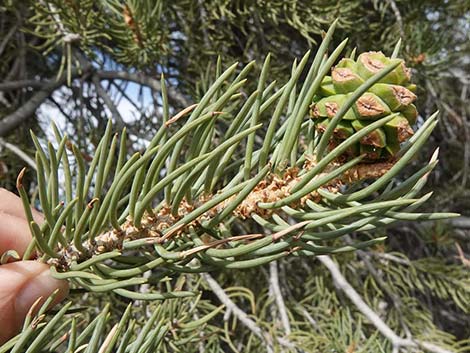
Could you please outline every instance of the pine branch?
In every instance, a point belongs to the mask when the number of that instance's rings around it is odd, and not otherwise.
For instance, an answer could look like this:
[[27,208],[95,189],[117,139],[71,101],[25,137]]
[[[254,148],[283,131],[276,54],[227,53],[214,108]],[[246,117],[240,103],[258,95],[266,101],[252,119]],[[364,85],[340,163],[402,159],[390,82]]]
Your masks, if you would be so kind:
[[[126,160],[126,130],[119,136],[113,133],[111,120],[87,169],[80,151],[54,127],[58,148],[50,144],[45,152],[35,137],[39,197],[47,222],[41,227],[29,219],[37,251],[43,260],[54,266],[53,273],[57,278],[68,279],[91,291],[110,291],[134,299],[159,299],[192,296],[192,292],[142,293],[131,289],[149,282],[144,273],[150,270],[164,269],[170,274],[181,272],[203,272],[215,269],[249,268],[271,262],[293,253],[309,256],[328,253],[339,253],[362,248],[381,242],[384,238],[361,241],[354,244],[329,246],[328,241],[354,231],[372,230],[400,220],[440,219],[456,216],[449,213],[414,213],[415,209],[427,200],[430,194],[415,198],[426,182],[427,176],[437,163],[437,150],[428,163],[400,185],[393,186],[392,180],[418,153],[437,124],[437,114],[432,115],[410,138],[408,122],[402,148],[382,159],[361,154],[348,156],[347,152],[369,140],[385,128],[400,140],[398,127],[390,122],[402,113],[392,109],[409,107],[415,96],[403,86],[397,86],[384,96],[388,106],[378,98],[373,102],[384,111],[368,124],[340,138],[336,135],[344,126],[347,114],[359,114],[357,108],[371,105],[359,102],[372,94],[368,90],[381,94],[384,84],[376,84],[381,80],[409,80],[409,73],[401,59],[387,59],[382,53],[362,53],[353,64],[368,71],[366,80],[359,79],[340,107],[326,103],[333,114],[325,130],[319,130],[315,106],[320,103],[313,97],[331,88],[322,87],[323,82],[334,78],[326,77],[345,46],[344,40],[322,64],[335,28],[336,22],[328,32],[307,71],[308,53],[296,64],[286,85],[277,92],[263,85],[269,70],[269,55],[258,79],[261,83],[246,99],[239,94],[253,65],[249,64],[236,75],[237,64],[232,65],[219,75],[198,103],[169,118],[168,93],[165,80],[144,82],[161,87],[165,120],[146,149]],[[259,225],[262,230],[260,234],[239,234],[237,226],[248,220]],[[65,176],[65,202],[59,202],[59,185],[58,170],[62,165]],[[136,79],[141,76],[96,72],[95,84],[106,77]],[[20,174],[17,184],[26,210],[30,207]],[[78,168],[72,173],[66,147],[72,150]],[[126,261],[135,251],[147,252],[145,259]],[[350,187],[372,179],[370,184],[358,190]],[[305,121],[305,116],[313,104],[314,117]],[[343,81],[337,81],[335,89],[342,90]],[[306,74],[303,84],[298,81],[305,70]],[[230,129],[224,128],[227,119],[231,119]],[[190,259],[197,259],[200,265],[194,266]],[[329,147],[329,138],[338,142]],[[393,94],[397,89],[405,95]],[[177,124],[180,130],[172,132]]]
[[[57,293],[54,293],[38,308],[39,298],[29,312],[23,325],[22,332],[0,347],[0,351],[13,353],[20,352],[32,353],[46,350],[55,351],[74,351],[84,349],[89,353],[125,352],[136,353],[143,350],[152,351],[173,349],[175,345],[186,352],[193,352],[193,347],[200,342],[208,343],[220,330],[208,322],[221,312],[223,306],[215,307],[204,300],[197,298],[198,306],[194,307],[194,299],[169,302],[149,303],[149,315],[144,314],[145,310],[131,304],[124,306],[113,298],[109,298],[113,304],[107,303],[97,314],[92,306],[88,309],[72,306],[72,302],[68,302],[54,314],[46,314],[46,310]],[[187,312],[193,312],[198,314],[201,318],[192,321]],[[203,337],[198,336],[204,330],[211,333]]]
[[[110,291],[129,298],[147,300],[194,296],[196,289],[173,290],[158,282],[164,276],[180,273],[252,267],[290,255],[310,256],[351,251],[379,243],[381,238],[342,245],[342,241],[331,241],[351,232],[368,232],[396,222],[430,220],[456,216],[449,214],[415,212],[431,195],[416,198],[437,161],[437,153],[417,172],[395,184],[395,177],[417,157],[437,122],[435,115],[428,119],[412,138],[401,145],[402,152],[382,166],[376,162],[365,165],[345,157],[352,146],[368,136],[366,132],[340,144],[337,140],[345,114],[371,86],[362,86],[326,123],[304,118],[311,103],[318,104],[318,92],[333,88],[323,82],[345,44],[329,53],[323,50],[314,60],[314,64],[307,70],[308,55],[295,64],[288,82],[273,95],[261,76],[244,84],[245,69],[233,80],[234,70],[224,76],[217,85],[202,88],[201,101],[190,107],[190,96],[165,87],[165,83],[134,72],[97,72],[95,81],[128,79],[162,92],[164,124],[146,151],[127,159],[126,132],[115,136],[109,127],[89,164],[80,159],[83,152],[58,133],[57,143],[43,150],[36,139],[40,202],[48,220],[44,226],[30,223],[35,242],[29,250],[57,267],[52,269],[55,276],[71,280],[79,288],[97,292]],[[64,64],[71,66],[70,41],[83,49],[140,67],[147,64],[153,73],[157,61],[184,87],[194,76],[194,65],[207,66],[195,32],[201,31],[211,37],[202,39],[216,48],[220,44],[228,59],[235,48],[246,56],[257,57],[257,43],[274,48],[277,58],[297,54],[304,49],[292,37],[298,32],[311,44],[322,35],[322,22],[346,12],[338,26],[367,34],[367,41],[379,38],[382,46],[390,48],[396,37],[387,24],[398,21],[402,35],[418,35],[408,42],[406,56],[418,52],[415,65],[425,59],[425,65],[441,71],[438,76],[444,82],[439,56],[446,57],[446,50],[434,47],[444,36],[418,36],[442,25],[442,21],[415,21],[415,6],[389,0],[393,10],[383,16],[365,15],[360,1],[344,1],[329,5],[299,1],[287,10],[283,3],[247,4],[239,7],[216,2],[203,5],[201,14],[186,13],[181,9],[194,7],[190,1],[172,4],[162,11],[161,2],[136,2],[107,0],[98,5],[92,1],[71,2],[49,1],[38,10],[31,22],[47,52],[63,49]],[[44,314],[36,317],[33,324],[9,344],[19,352],[42,332],[48,331],[29,350],[39,350],[57,338],[47,349],[55,351],[60,341],[68,341],[70,351],[85,349],[89,353],[122,352],[125,347],[131,352],[157,350],[161,338],[171,331],[170,344],[181,343],[172,315],[164,320],[171,327],[127,327],[128,340],[118,334],[119,328],[108,321],[107,307],[81,339],[74,318],[67,333],[71,338],[59,338],[58,325],[52,331]],[[462,122],[458,105],[444,102],[443,108],[457,124],[443,124],[443,131],[457,139]],[[53,81],[35,83],[27,80],[0,84],[0,91],[27,87],[41,89]],[[14,61],[9,76],[28,77],[19,70],[25,67],[24,55]],[[455,20],[446,10],[456,4],[433,4],[423,9],[446,12],[446,22]],[[186,108],[176,119],[169,120],[168,99],[175,107]],[[30,205],[20,175],[18,186],[27,210]],[[355,340],[349,332],[344,334],[348,351],[355,350]],[[437,95],[434,88],[431,106],[449,96],[446,91]],[[399,266],[410,266],[410,262],[385,253]],[[365,337],[359,321],[353,323],[356,337]],[[262,30],[270,29],[266,37],[253,30],[253,23]],[[368,132],[380,130],[389,123],[383,120]],[[238,137],[215,153],[214,149],[234,136]],[[320,321],[306,313],[304,317],[315,326]],[[196,341],[204,334],[206,339],[215,331],[195,333]],[[120,349],[113,347],[112,340],[122,338]],[[424,343],[430,351],[441,352],[439,347]],[[227,40],[226,30],[237,35],[234,40]],[[1,44],[0,53],[6,46],[10,31]],[[417,349],[418,343],[414,342],[402,349]],[[459,47],[451,37],[447,48]],[[370,23],[371,17],[380,17],[381,23]],[[275,68],[269,75],[281,80]],[[467,177],[465,168],[461,174],[463,186]],[[290,322],[295,335],[297,321]],[[409,17],[418,30],[410,29]],[[330,326],[348,327],[334,321]],[[375,338],[368,338],[365,350]],[[451,35],[457,37],[453,31],[440,30]],[[28,116],[37,109],[30,106]],[[195,43],[195,48],[188,48],[187,43]],[[170,345],[168,350],[182,349]],[[216,72],[223,73],[219,63]]]

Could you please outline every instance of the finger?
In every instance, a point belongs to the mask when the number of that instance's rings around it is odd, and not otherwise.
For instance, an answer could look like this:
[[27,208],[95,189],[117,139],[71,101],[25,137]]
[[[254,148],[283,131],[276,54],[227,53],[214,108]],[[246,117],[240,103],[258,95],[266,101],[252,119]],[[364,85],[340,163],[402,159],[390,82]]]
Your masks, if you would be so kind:
[[[0,188],[0,210],[8,214],[21,218],[26,219],[25,213],[21,199],[13,193],[3,188]],[[44,219],[41,213],[34,209],[32,209],[33,218],[38,224],[42,224]]]
[[[6,250],[16,250],[21,257],[27,248],[32,238],[31,237],[29,226],[27,221],[23,218],[18,217],[13,215],[4,213],[0,210],[0,257]],[[0,282],[0,286],[3,280],[3,278]]]
[[53,304],[55,304],[62,300],[68,293],[68,285],[66,281],[57,280],[51,277],[48,266],[45,264],[34,261],[21,261],[0,266],[0,325],[2,329],[0,331],[0,345],[5,342],[19,331],[26,316],[33,303],[39,298],[43,298],[36,307],[39,308],[50,295],[58,288],[59,292]]

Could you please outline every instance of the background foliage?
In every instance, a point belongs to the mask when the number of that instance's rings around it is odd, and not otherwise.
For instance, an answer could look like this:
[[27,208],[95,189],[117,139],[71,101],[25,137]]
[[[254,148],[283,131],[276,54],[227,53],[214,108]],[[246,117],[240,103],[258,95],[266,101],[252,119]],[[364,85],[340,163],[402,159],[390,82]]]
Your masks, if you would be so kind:
[[[0,4],[0,185],[12,190],[17,173],[26,164],[15,152],[15,146],[31,157],[33,149],[28,130],[32,128],[42,139],[51,136],[49,121],[54,120],[73,140],[85,158],[92,155],[106,127],[106,119],[111,116],[118,127],[126,126],[130,135],[129,154],[144,147],[162,124],[160,76],[163,72],[167,80],[171,115],[199,100],[218,72],[217,54],[225,67],[235,61],[245,64],[255,59],[258,71],[268,51],[272,53],[272,74],[282,86],[289,74],[292,61],[320,42],[323,32],[339,16],[336,44],[344,37],[350,37],[348,51],[357,45],[358,51],[379,50],[390,53],[399,37],[403,38],[402,56],[413,69],[414,80],[418,87],[418,107],[424,119],[437,109],[441,111],[441,121],[427,146],[430,150],[440,146],[440,161],[427,186],[435,192],[429,211],[453,210],[469,217],[470,115],[468,100],[470,76],[470,4],[466,0],[444,1],[320,1],[124,1],[114,0],[92,1],[7,1]],[[385,231],[389,237],[385,244],[337,258],[342,273],[370,306],[401,336],[431,340],[456,351],[470,350],[465,340],[470,337],[469,222],[466,217],[450,222],[403,223]],[[318,260],[291,258],[264,268],[211,274],[236,304],[270,337],[286,338],[295,348],[273,339],[273,349],[342,352],[393,351],[391,346],[334,285],[329,274]],[[220,347],[227,351],[263,351],[265,346],[262,339],[239,322],[230,310],[225,310],[187,341],[166,351],[198,351],[200,347],[190,342],[202,340],[215,351]],[[113,302],[106,320],[108,330],[118,321],[126,304],[116,297],[82,295],[74,292],[72,299],[80,301],[86,308],[81,317],[86,323],[108,302]],[[188,275],[185,285],[192,289],[204,288],[202,301],[194,308],[193,320],[202,317],[221,304],[205,281]],[[276,300],[272,278],[277,271],[290,325],[288,330]],[[156,304],[149,304],[149,308],[131,307],[137,325],[144,325]],[[175,301],[175,309],[164,309],[158,320],[187,311],[184,301]],[[35,180],[27,176],[29,191],[35,195]],[[254,89],[258,83],[248,81],[247,86]],[[163,339],[172,342],[168,335]]]

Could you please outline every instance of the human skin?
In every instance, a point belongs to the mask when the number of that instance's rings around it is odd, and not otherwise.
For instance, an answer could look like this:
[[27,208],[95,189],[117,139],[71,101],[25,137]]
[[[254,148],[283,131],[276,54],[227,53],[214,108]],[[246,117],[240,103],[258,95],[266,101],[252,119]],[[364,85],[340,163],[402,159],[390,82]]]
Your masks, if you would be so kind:
[[[58,288],[58,293],[53,304],[60,302],[68,293],[68,283],[51,278],[48,265],[34,260],[27,260],[8,263],[0,266],[0,345],[18,333],[30,308],[37,299],[42,298],[35,307],[38,308]],[[7,250],[16,250],[21,257],[32,239],[21,200],[14,194],[0,187],[0,256]],[[33,216],[36,222],[42,223],[43,219],[41,214],[33,209]]]

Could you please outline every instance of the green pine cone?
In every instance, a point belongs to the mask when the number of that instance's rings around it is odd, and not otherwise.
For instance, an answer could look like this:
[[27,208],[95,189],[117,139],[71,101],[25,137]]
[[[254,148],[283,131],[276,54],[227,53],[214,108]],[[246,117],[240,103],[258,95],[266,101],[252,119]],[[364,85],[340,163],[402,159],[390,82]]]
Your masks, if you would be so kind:
[[415,124],[418,114],[417,110],[413,103],[416,99],[416,86],[410,82],[410,72],[402,59],[388,58],[381,52],[367,52],[359,55],[356,60],[344,57],[331,71],[331,75],[324,78],[310,109],[310,116],[315,119],[316,129],[319,133],[323,133],[331,120],[346,101],[349,96],[368,79],[388,66],[395,63],[399,64],[395,69],[384,77],[359,98],[347,112],[334,130],[330,147],[332,149],[355,132],[360,130],[376,120],[389,115],[399,113],[398,115],[381,128],[373,131],[362,138],[356,147],[350,149],[341,159],[347,160],[363,154],[366,161],[371,162],[393,158],[400,150],[400,144],[409,139],[413,134],[413,130],[411,126]]

